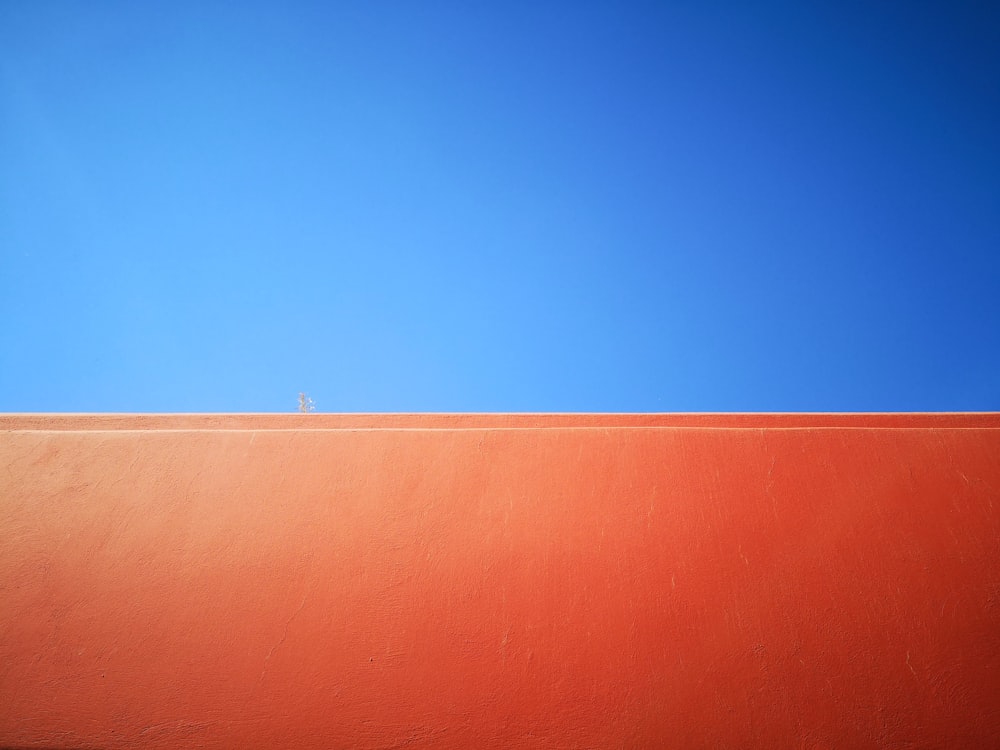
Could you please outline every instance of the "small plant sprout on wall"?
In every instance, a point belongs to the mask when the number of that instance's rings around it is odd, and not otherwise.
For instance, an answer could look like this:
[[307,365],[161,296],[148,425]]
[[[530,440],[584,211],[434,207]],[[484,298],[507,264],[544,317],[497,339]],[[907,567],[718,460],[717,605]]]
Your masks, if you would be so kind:
[[313,400],[307,396],[303,391],[298,394],[298,411],[301,413],[307,413],[315,411],[315,404]]

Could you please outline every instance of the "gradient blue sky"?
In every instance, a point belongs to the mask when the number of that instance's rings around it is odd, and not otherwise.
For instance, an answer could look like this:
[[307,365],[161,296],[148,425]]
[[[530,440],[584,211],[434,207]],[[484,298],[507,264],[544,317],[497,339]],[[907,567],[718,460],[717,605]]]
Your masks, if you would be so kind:
[[0,0],[0,411],[294,411],[300,389],[315,399],[319,411],[595,411],[1000,410],[1000,4],[992,2],[659,2],[351,2],[60,2]]

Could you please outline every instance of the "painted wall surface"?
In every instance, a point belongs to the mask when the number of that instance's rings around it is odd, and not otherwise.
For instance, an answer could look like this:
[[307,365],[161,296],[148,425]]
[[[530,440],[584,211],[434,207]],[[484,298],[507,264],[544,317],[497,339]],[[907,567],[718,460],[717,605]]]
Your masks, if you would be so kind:
[[290,415],[0,416],[0,747],[82,748],[707,747],[831,748],[1000,747],[1000,415]]

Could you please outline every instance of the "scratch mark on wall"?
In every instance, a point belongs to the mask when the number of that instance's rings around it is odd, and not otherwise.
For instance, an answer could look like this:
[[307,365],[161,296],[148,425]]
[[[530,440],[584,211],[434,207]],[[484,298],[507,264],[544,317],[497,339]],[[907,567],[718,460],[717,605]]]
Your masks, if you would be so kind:
[[772,457],[769,466],[765,482],[765,495],[772,501],[772,508],[776,519],[778,515],[777,508],[777,503],[775,498],[772,493],[773,481],[773,473],[776,461],[776,457]]
[[263,666],[258,682],[258,684],[262,683],[267,670],[268,663],[278,647],[284,643],[288,634],[290,624],[302,610],[310,593],[307,591],[303,596],[301,603],[288,619],[285,623],[282,635],[278,642],[271,647],[264,659]]

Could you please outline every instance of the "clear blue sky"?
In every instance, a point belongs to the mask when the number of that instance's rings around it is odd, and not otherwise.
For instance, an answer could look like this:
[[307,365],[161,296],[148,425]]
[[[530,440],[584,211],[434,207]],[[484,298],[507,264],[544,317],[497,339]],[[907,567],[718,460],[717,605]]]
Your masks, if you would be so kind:
[[0,411],[295,411],[298,391],[308,392],[320,411],[603,411],[1000,410],[1000,4],[993,2],[605,2],[61,2],[1,0],[0,5]]

